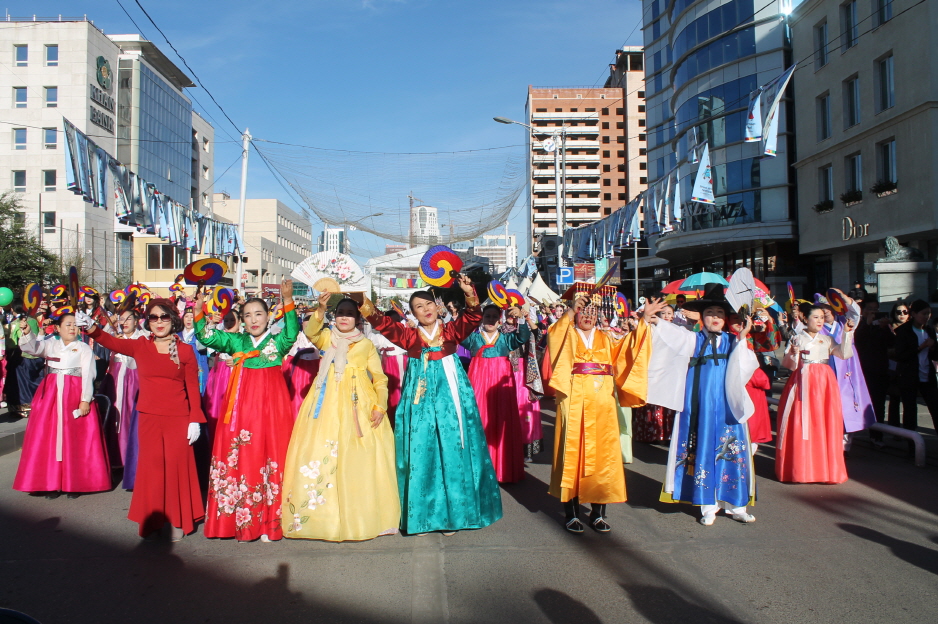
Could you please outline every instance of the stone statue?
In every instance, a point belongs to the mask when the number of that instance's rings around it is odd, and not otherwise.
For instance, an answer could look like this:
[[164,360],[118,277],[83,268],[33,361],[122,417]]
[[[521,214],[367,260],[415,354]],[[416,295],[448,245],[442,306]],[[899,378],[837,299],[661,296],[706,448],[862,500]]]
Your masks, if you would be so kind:
[[924,259],[924,255],[920,250],[900,245],[898,241],[895,237],[887,237],[884,243],[886,250],[886,257],[879,260],[879,262],[903,262],[920,261]]

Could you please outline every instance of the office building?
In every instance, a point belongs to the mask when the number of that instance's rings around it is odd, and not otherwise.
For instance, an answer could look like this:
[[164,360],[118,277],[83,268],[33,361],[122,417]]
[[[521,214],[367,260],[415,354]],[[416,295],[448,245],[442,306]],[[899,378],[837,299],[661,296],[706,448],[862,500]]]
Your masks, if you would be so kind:
[[196,114],[183,90],[194,85],[191,80],[154,45],[138,35],[107,35],[85,18],[59,18],[55,20],[10,18],[0,23],[0,47],[4,48],[11,67],[0,75],[0,93],[10,95],[0,100],[6,122],[0,132],[9,139],[0,141],[0,189],[13,191],[22,205],[25,223],[36,231],[46,248],[62,257],[64,264],[79,266],[84,279],[102,289],[134,279],[134,229],[116,222],[112,202],[106,207],[96,207],[66,189],[63,122],[66,118],[111,156],[176,201],[204,212],[211,202],[206,196],[213,178],[213,127]]
[[437,208],[429,206],[419,205],[414,205],[412,200],[410,211],[410,227],[409,236],[410,246],[423,245],[436,245],[439,241],[439,230],[438,213]]
[[[546,272],[548,284],[554,281],[557,264],[557,210],[559,197],[561,206],[562,228],[575,227],[593,222],[623,206],[642,189],[641,175],[634,188],[630,188],[629,163],[639,167],[644,163],[645,134],[638,131],[629,137],[628,123],[632,117],[634,129],[642,129],[645,124],[644,112],[639,112],[638,96],[640,92],[631,75],[626,75],[617,80],[618,85],[600,88],[584,87],[528,87],[525,121],[531,126],[529,203],[531,212],[528,229],[532,250],[540,254],[542,270]],[[556,190],[555,150],[560,150],[562,194]],[[623,64],[640,52],[630,50],[624,53]],[[634,92],[627,99],[625,85],[633,86]],[[641,67],[641,60],[635,59],[636,66]],[[632,74],[631,66],[625,73]]]
[[[887,236],[920,252],[912,253],[923,265],[903,269],[909,288],[879,292],[882,301],[894,301],[896,296],[930,298],[936,289],[935,261],[938,256],[938,213],[935,209],[934,180],[938,179],[938,163],[932,151],[938,136],[938,121],[932,112],[938,97],[938,78],[930,71],[938,58],[938,47],[932,33],[938,2],[931,0],[918,4],[913,0],[883,0],[839,2],[832,0],[805,0],[791,15],[792,42],[796,57],[810,59],[805,68],[796,72],[794,83],[796,113],[799,120],[797,169],[800,243],[801,254],[810,254],[811,274],[819,288],[851,286],[855,281],[863,281],[872,293],[880,280],[875,262],[888,253],[883,244]],[[894,270],[896,266],[878,265],[879,270]]]
[[[247,261],[235,281],[244,280],[246,294],[256,294],[264,291],[279,292],[281,280],[289,277],[294,268],[313,253],[312,244],[311,226],[307,217],[295,211],[276,199],[247,199],[245,203],[244,242],[247,248]],[[238,224],[240,216],[240,201],[224,193],[216,193],[212,198],[215,217]]]
[[344,228],[332,228],[326,227],[318,239],[318,251],[331,251],[344,253],[348,253],[348,248],[346,234]]
[[[710,271],[723,276],[744,265],[774,290],[784,290],[786,281],[792,281],[801,295],[808,282],[798,257],[795,202],[789,172],[793,156],[792,112],[787,97],[779,105],[779,136],[776,157],[764,157],[761,142],[743,142],[750,93],[780,75],[793,62],[786,22],[787,0],[644,0],[645,94],[646,98],[648,181],[650,186],[676,169],[683,220],[671,232],[649,236],[638,265],[651,290],[697,271]],[[714,184],[715,205],[689,202],[699,164],[694,161],[694,147],[706,142],[709,148]],[[624,262],[623,270],[632,270],[632,259]]]

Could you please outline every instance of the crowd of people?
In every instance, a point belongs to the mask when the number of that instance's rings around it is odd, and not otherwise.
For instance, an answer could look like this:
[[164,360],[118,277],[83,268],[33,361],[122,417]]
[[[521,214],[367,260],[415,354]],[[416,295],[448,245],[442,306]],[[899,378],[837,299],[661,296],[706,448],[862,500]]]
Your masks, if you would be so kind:
[[[915,427],[919,394],[934,417],[938,408],[938,342],[927,301],[897,302],[886,315],[875,299],[857,291],[795,302],[788,314],[756,298],[751,310],[737,313],[718,284],[710,284],[690,302],[680,295],[673,306],[655,297],[621,317],[603,289],[583,285],[558,304],[483,305],[471,280],[461,275],[449,290],[414,292],[407,307],[381,311],[363,294],[322,293],[314,306],[296,308],[291,281],[282,282],[279,304],[263,298],[240,299],[225,315],[208,313],[203,294],[151,299],[143,308],[115,308],[88,287],[77,310],[44,305],[30,317],[18,303],[3,311],[0,389],[11,411],[29,419],[13,489],[50,498],[108,491],[120,475],[122,488],[133,492],[128,517],[139,525],[140,537],[181,539],[203,522],[205,537],[269,541],[283,538],[357,542],[400,532],[410,535],[484,528],[502,517],[500,485],[524,480],[528,463],[543,450],[542,402],[553,400],[556,410],[549,495],[560,499],[568,532],[611,531],[606,505],[626,502],[626,471],[634,442],[669,444],[660,500],[700,506],[702,525],[710,526],[719,512],[749,524],[756,495],[753,455],[774,437],[767,397],[780,366],[791,371],[777,409],[776,478],[785,483],[840,483],[848,479],[845,459],[854,434],[880,420]],[[882,435],[872,432],[873,444],[883,445]]]

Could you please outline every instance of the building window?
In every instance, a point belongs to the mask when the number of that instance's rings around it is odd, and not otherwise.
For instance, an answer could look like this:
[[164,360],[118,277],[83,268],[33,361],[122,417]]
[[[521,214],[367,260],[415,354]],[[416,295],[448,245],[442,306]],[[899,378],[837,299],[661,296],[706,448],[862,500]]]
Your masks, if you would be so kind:
[[878,161],[877,165],[879,181],[886,182],[897,183],[896,150],[896,144],[894,138],[877,145],[877,157]]
[[611,193],[604,193],[603,198],[606,201],[611,201],[612,197]]
[[208,180],[209,180],[209,167],[203,165],[202,168],[202,175],[203,179]]
[[44,211],[42,217],[43,215],[43,223],[44,233],[50,234],[55,233],[56,219],[56,211]]
[[873,27],[875,28],[890,20],[892,17],[892,0],[873,0]]
[[[43,188],[45,192],[52,192],[56,191],[56,170],[45,170],[42,172],[43,178]],[[53,214],[53,226],[54,224],[54,211]],[[47,215],[50,213],[44,213]]]
[[890,54],[876,62],[876,71],[877,113],[895,106],[894,67],[894,56]]
[[174,270],[183,269],[187,263],[187,253],[185,249],[177,246],[166,244],[147,244],[147,270],[158,270],[169,269]]
[[43,128],[44,142],[44,149],[57,149],[57,130],[54,128]]
[[45,87],[45,106],[50,108],[57,107],[58,98],[57,87]]
[[607,108],[602,108],[601,110],[601,114],[604,115],[609,115],[609,109]]
[[59,54],[58,45],[56,44],[45,45],[45,66],[58,66]]
[[616,114],[622,116],[626,115],[625,114],[625,109],[623,108],[617,108],[616,110]]
[[610,143],[610,137],[607,135],[602,137],[602,143],[606,144]]
[[646,112],[646,107],[643,103],[642,105],[638,105],[637,110],[637,112],[642,113]]
[[602,122],[602,129],[610,129],[609,122]]
[[639,165],[639,169],[642,170],[647,170],[647,162],[640,162]]
[[626,181],[627,180],[619,178],[617,182],[618,186],[626,186]]
[[638,140],[641,142],[646,142],[647,139],[646,134],[639,134],[638,136]]
[[858,43],[858,27],[857,0],[851,0],[841,5],[842,45],[844,51],[853,47]]
[[208,152],[210,151],[210,142],[208,138],[203,138],[202,141],[202,147],[203,151]]
[[831,164],[818,169],[818,189],[819,193],[818,198],[820,202],[833,201],[834,196],[833,181],[833,172]]
[[608,150],[604,150],[602,153],[602,157],[604,158],[608,158],[611,156],[611,152]]
[[603,186],[611,186],[611,180],[609,179],[604,179],[603,182]]
[[817,98],[816,102],[817,114],[817,126],[818,142],[831,137],[831,118],[830,97],[828,93]]
[[815,38],[816,59],[815,68],[818,69],[826,65],[829,61],[829,38],[828,23],[825,21],[814,28]]
[[849,192],[854,191],[862,191],[862,159],[861,154],[855,154],[845,158],[845,191]]
[[13,128],[14,146],[14,150],[25,150],[27,142],[27,129],[23,128]]
[[12,170],[13,188],[14,192],[22,193],[26,192],[26,170]]
[[647,149],[645,148],[640,148],[639,151],[639,155],[641,156],[645,156],[647,153]]
[[646,120],[644,119],[639,119],[638,122],[638,126],[641,127],[645,127],[646,125]]
[[637,97],[640,99],[644,99],[645,97],[645,92],[643,91],[638,91],[637,93]]
[[626,194],[624,193],[618,193],[617,196],[619,200],[626,200],[627,198]]
[[27,87],[13,87],[14,108],[27,108]]
[[209,202],[208,193],[204,192],[201,197],[202,202],[202,206],[207,207],[209,206]]
[[640,177],[639,179],[639,183],[643,185],[646,185],[647,183],[647,177]]
[[14,45],[14,63],[16,67],[24,67],[28,65],[28,49],[27,45]]
[[858,78],[854,77],[843,82],[844,118],[844,128],[849,128],[860,123],[860,101],[859,82]]

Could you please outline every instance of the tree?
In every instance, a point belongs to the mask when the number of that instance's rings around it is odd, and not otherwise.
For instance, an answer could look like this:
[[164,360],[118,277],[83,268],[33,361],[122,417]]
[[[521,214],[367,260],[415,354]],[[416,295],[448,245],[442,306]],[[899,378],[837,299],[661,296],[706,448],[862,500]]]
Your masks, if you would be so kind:
[[16,290],[20,289],[32,282],[47,282],[60,281],[59,261],[56,255],[44,249],[35,237],[27,231],[21,207],[15,195],[7,192],[0,195],[0,285]]

